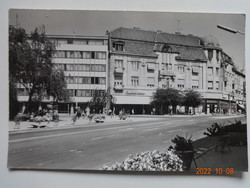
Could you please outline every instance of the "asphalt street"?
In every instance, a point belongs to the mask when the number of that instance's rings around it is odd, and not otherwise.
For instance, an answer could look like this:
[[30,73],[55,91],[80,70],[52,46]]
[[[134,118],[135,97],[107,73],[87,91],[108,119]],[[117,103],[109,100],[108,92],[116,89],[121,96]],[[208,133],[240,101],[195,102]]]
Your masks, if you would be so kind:
[[212,123],[217,122],[225,125],[234,122],[238,119],[244,120],[244,117],[218,116],[198,116],[182,117],[175,116],[171,117],[166,117],[147,120],[147,118],[142,121],[113,123],[93,124],[69,128],[49,130],[38,130],[30,132],[16,133],[9,134],[9,147],[8,168],[15,168],[42,169],[61,169],[98,170],[105,164],[110,165],[116,162],[120,162],[125,159],[128,155],[149,150],[166,150],[172,144],[171,140],[177,135],[186,136],[190,136],[194,139],[202,138],[206,128],[211,126]]

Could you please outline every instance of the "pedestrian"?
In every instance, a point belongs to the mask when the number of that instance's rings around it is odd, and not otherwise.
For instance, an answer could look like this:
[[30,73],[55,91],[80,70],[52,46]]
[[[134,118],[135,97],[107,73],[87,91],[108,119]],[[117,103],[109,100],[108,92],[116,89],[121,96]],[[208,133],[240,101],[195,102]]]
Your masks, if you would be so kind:
[[76,115],[78,119],[81,117],[81,110],[79,106],[77,109],[77,111]]
[[132,109],[132,115],[134,115],[134,109]]

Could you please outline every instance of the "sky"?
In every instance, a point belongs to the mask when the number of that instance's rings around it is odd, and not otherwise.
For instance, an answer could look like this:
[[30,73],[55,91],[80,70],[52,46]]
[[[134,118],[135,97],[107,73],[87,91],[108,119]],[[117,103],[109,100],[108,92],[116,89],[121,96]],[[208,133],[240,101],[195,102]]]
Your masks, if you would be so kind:
[[238,31],[245,32],[245,15],[241,14],[233,14],[183,13],[151,12],[145,12],[139,11],[135,12],[129,11],[98,11],[76,10],[46,10],[24,9],[11,9],[9,12],[9,24],[14,25],[18,25],[24,28],[29,33],[36,28],[44,24],[45,25],[47,34],[68,35],[104,36],[107,30],[112,30],[121,27],[131,28],[134,27],[138,27],[145,30],[159,30],[170,33],[174,33],[178,31],[184,34],[191,34],[201,37],[209,35],[212,35],[218,39],[221,47],[227,54],[231,56],[236,66],[240,71],[245,67],[245,36],[241,34],[233,34],[217,28],[217,24],[223,25]]

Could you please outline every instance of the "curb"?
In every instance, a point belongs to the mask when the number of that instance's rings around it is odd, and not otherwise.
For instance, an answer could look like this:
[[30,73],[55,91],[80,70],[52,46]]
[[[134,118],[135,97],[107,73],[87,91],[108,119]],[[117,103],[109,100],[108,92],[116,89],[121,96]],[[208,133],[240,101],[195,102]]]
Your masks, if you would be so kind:
[[132,122],[132,120],[122,120],[124,121],[119,120],[117,121],[113,121],[101,123],[95,123],[97,122],[89,123],[79,124],[75,125],[69,124],[64,124],[67,126],[57,126],[42,128],[31,128],[31,127],[27,129],[21,129],[11,130],[9,131],[9,135],[16,134],[26,133],[35,132],[42,132],[54,130],[59,130],[74,129],[88,127],[99,126],[104,125],[104,126],[108,124],[106,123],[110,123],[107,125],[111,125],[117,123],[123,123]]

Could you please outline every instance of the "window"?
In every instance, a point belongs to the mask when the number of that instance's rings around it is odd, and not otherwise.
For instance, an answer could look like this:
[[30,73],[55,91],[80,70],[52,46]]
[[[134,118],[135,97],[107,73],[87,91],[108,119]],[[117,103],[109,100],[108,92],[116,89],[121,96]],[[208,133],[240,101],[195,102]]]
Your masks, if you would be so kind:
[[68,64],[66,64],[66,70],[69,71],[74,71],[74,65]]
[[85,59],[90,59],[90,52],[82,52],[82,58]]
[[106,70],[106,69],[105,65],[91,65],[91,71],[98,72],[105,72]]
[[154,73],[155,69],[155,63],[147,63],[147,72],[150,73]]
[[209,90],[213,90],[213,81],[208,81],[208,88]]
[[147,86],[150,87],[154,87],[155,85],[155,78],[153,77],[147,77]]
[[219,50],[216,50],[216,58],[218,62],[219,60]]
[[116,51],[124,51],[124,44],[126,44],[122,41],[115,41],[113,44],[113,49]]
[[118,85],[122,85],[122,83],[124,82],[115,80],[114,85],[114,86]]
[[65,58],[65,51],[57,51],[55,55],[55,58]]
[[91,59],[95,59],[95,52],[91,52]]
[[215,86],[216,90],[219,90],[219,81],[216,81],[216,85]]
[[58,45],[67,44],[67,40],[61,39],[59,40],[58,41]]
[[104,77],[91,77],[91,84],[105,84],[106,82],[106,78]]
[[178,79],[177,82],[177,86],[179,89],[183,89],[185,86],[185,80],[183,79]]
[[96,52],[96,59],[106,59],[106,52]]
[[114,78],[116,80],[123,80],[123,79],[122,75],[115,75]]
[[199,81],[197,80],[192,80],[192,89],[198,89],[199,87]]
[[67,44],[73,44],[73,39],[67,39]]
[[192,70],[192,76],[198,76],[199,74],[199,67],[193,67]]
[[227,87],[227,81],[224,81],[224,87]]
[[120,60],[116,59],[115,62],[115,67],[118,68],[123,68],[123,60]]
[[139,68],[139,61],[131,61],[132,69],[133,70],[138,70]]
[[75,39],[73,42],[73,44],[84,45],[88,44],[87,43],[87,40]]
[[134,86],[138,86],[139,84],[139,77],[135,76],[132,76],[131,79],[131,85]]
[[103,40],[89,40],[88,44],[91,45],[103,45],[104,41],[103,43]]
[[68,92],[69,92],[69,96],[72,97],[74,96],[74,90],[73,89],[69,89]]
[[167,63],[166,66],[166,70],[172,70],[172,64],[171,63]]
[[213,50],[208,50],[208,59],[211,61],[213,57]]
[[70,77],[65,77],[65,80],[67,84],[74,84],[74,77],[72,76],[68,76]]
[[75,90],[75,94],[77,94],[74,96],[81,97],[90,97],[91,95],[91,91],[89,90]]
[[235,87],[235,84],[232,84],[232,88],[234,91]]
[[178,66],[178,72],[180,73],[184,73],[185,71],[185,70],[184,66]]
[[217,66],[216,71],[216,76],[219,76],[219,68]]
[[213,75],[213,67],[208,67],[208,75]]

